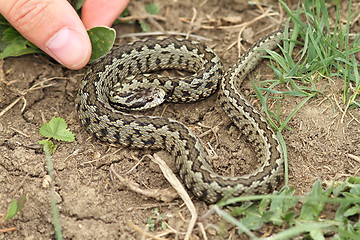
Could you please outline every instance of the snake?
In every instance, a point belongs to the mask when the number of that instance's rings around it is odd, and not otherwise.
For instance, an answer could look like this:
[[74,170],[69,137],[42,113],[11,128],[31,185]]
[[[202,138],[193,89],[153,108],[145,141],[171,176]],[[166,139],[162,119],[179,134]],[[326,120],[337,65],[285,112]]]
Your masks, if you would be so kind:
[[[204,44],[196,41],[173,38],[139,40],[113,49],[109,54],[101,58],[92,65],[81,82],[75,102],[80,121],[87,131],[102,141],[134,149],[166,150],[174,157],[176,170],[186,188],[197,198],[210,204],[216,203],[222,199],[246,195],[268,194],[277,190],[283,182],[284,163],[283,152],[275,132],[264,118],[241,93],[239,86],[250,72],[259,64],[266,54],[266,50],[276,49],[284,35],[283,31],[279,30],[272,33],[253,44],[228,70],[224,71],[221,61],[215,52]],[[251,172],[238,176],[222,176],[213,169],[210,159],[200,138],[185,125],[174,119],[143,114],[144,108],[157,106],[163,102],[185,103],[198,101],[206,98],[218,91],[218,101],[231,120],[254,150],[259,166]],[[171,69],[190,72],[187,77],[165,77],[155,72]]]

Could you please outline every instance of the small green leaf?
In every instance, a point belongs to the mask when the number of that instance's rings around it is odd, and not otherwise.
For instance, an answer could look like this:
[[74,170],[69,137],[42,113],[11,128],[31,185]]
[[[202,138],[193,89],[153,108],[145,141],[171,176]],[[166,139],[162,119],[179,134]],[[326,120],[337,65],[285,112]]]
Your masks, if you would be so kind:
[[14,56],[19,56],[32,53],[39,53],[43,52],[41,50],[37,48],[33,48],[31,44],[30,46],[30,42],[23,38],[18,38],[20,39],[15,40],[8,44],[2,44],[0,45],[5,47],[4,48],[2,52],[0,52],[0,59],[3,59],[7,57]]
[[3,31],[4,36],[3,36],[2,40],[7,41],[5,42],[10,42],[16,40],[20,38],[24,38],[22,36],[16,29],[12,28],[7,28],[7,29]]
[[255,212],[249,212],[245,217],[241,219],[241,223],[245,225],[248,229],[253,230],[257,230],[261,228],[261,227],[264,223],[264,221],[261,215]]
[[74,5],[74,8],[77,10],[81,9],[85,1],[86,0],[77,0]]
[[351,216],[355,215],[356,214],[360,214],[360,205],[356,205],[352,207],[347,210],[344,214],[344,216],[348,217]]
[[241,214],[245,214],[248,208],[249,208],[253,205],[255,204],[251,202],[245,202],[239,206],[232,207],[231,215],[234,216],[240,216]]
[[139,20],[139,24],[143,32],[149,32],[150,30],[150,29],[149,25],[144,22],[145,21]]
[[42,53],[42,51],[23,37],[20,33],[7,22],[5,18],[3,18],[0,14],[0,59],[2,59],[13,56],[18,56],[31,53]]
[[128,8],[126,8],[120,15],[119,17],[126,17],[130,16],[130,14]]
[[259,204],[258,209],[259,213],[262,214],[267,210],[269,205],[271,201],[272,200],[268,199],[265,198],[261,200]]
[[151,4],[146,4],[145,7],[146,12],[150,14],[154,15],[158,14],[159,10],[159,9],[158,5],[154,3],[149,3]]
[[22,195],[18,198],[13,200],[9,206],[8,209],[7,213],[4,219],[5,221],[10,219],[14,217],[23,207],[26,201],[26,195]]
[[64,119],[59,117],[56,117],[51,119],[48,123],[43,124],[40,129],[40,134],[44,136],[44,137],[53,138],[57,140],[71,142],[73,142],[75,138],[74,137],[73,133],[67,129],[67,124]]
[[163,230],[167,229],[167,225],[165,221],[162,221],[161,223],[161,227]]
[[285,215],[284,213],[283,220],[289,223],[292,223],[296,217],[298,215],[294,212],[287,212]]
[[360,184],[360,177],[352,176],[354,177],[349,177],[348,182],[354,184]]
[[285,197],[283,198],[277,198],[272,200],[269,212],[271,215],[270,219],[272,223],[276,225],[280,225],[283,223],[283,219],[287,212],[297,204],[298,200],[297,198],[293,197],[295,190],[294,188],[286,187],[285,187],[276,195],[281,196]]
[[5,20],[5,16],[4,18],[0,13],[0,25],[6,25],[10,26],[10,25],[6,19]]
[[5,220],[8,220],[12,218],[16,215],[17,211],[17,201],[15,198],[11,203],[8,208],[7,214],[5,218]]
[[92,54],[90,60],[91,61],[93,61],[107,54],[111,49],[113,45],[115,40],[116,34],[115,30],[113,28],[105,27],[96,27],[89,29],[88,32],[92,46]]
[[318,240],[325,240],[325,239],[321,231],[321,229],[315,229],[310,231],[310,236],[313,238],[311,239]]
[[152,232],[155,231],[155,221],[151,216],[147,221],[146,223],[149,225],[149,228]]
[[320,181],[316,181],[313,185],[312,190],[309,194],[306,201],[304,202],[299,219],[304,220],[317,220],[325,205],[325,203],[333,188],[332,187],[325,190],[322,190]]

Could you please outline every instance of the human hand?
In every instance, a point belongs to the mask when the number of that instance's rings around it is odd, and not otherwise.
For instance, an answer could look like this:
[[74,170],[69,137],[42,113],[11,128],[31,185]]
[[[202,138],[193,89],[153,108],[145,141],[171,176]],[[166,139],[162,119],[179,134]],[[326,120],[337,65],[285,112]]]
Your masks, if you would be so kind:
[[67,68],[72,69],[79,69],[85,66],[89,60],[91,55],[91,44],[86,29],[96,26],[110,26],[126,7],[130,0],[86,0],[82,8],[82,21],[79,17],[76,12],[67,0],[0,0],[0,12],[9,22],[16,29],[27,39]]

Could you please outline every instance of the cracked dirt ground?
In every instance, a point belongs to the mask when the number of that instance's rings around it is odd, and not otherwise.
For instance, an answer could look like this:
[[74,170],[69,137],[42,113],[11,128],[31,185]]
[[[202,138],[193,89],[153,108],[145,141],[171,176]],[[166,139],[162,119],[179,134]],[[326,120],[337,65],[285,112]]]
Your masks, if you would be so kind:
[[[77,138],[74,143],[59,143],[57,151],[53,156],[54,162],[57,200],[65,239],[115,239],[141,239],[141,235],[131,223],[144,230],[148,218],[157,216],[153,209],[158,208],[165,221],[180,232],[184,232],[190,216],[182,201],[178,199],[165,203],[146,198],[121,186],[109,169],[112,165],[116,172],[125,176],[145,188],[164,188],[169,186],[156,165],[147,159],[140,160],[143,155],[152,152],[123,149],[100,142],[88,134],[80,124],[74,106],[74,100],[79,83],[85,71],[69,71],[43,55],[30,55],[3,60],[0,70],[0,110],[17,101],[0,119],[0,211],[4,212],[11,200],[22,194],[27,194],[27,202],[21,213],[3,227],[16,226],[18,230],[0,235],[0,239],[52,239],[54,234],[50,207],[48,178],[44,155],[38,142],[41,138],[38,132],[40,125],[56,116],[64,117]],[[309,191],[313,182],[319,179],[323,181],[344,180],[349,176],[359,175],[359,163],[347,155],[360,156],[360,114],[358,109],[350,110],[343,116],[342,91],[342,80],[325,82],[321,87],[327,97],[314,98],[305,105],[288,125],[293,129],[283,132],[289,155],[289,175],[290,185],[295,186],[299,195]],[[205,42],[217,52],[227,68],[236,61],[238,52],[237,43],[239,28],[221,27],[250,21],[262,15],[257,6],[236,4],[231,1],[155,1],[160,7],[159,18],[154,18],[164,29],[204,36],[212,40]],[[221,174],[228,175],[240,174],[252,170],[251,148],[238,139],[239,134],[216,102],[216,96],[194,104],[165,104],[149,113],[174,118],[184,123],[199,135],[206,132],[202,138],[208,149],[213,148],[218,157],[213,159],[213,165]],[[243,45],[249,47],[249,43],[265,35],[278,27],[283,17],[276,3],[270,1],[264,7],[270,13],[248,25],[246,34],[241,36]],[[239,239],[234,228],[220,223],[220,233],[208,224],[221,222],[215,217],[211,217],[203,223],[207,228],[206,233],[209,239],[215,239],[219,236],[232,239]],[[285,98],[282,105],[282,112],[286,114],[303,99]],[[121,34],[139,31],[131,22],[116,27]],[[209,207],[200,201],[193,200],[201,216]],[[273,76],[263,62],[259,67],[264,78]],[[250,81],[245,81],[242,88],[247,96],[253,93]],[[197,227],[193,234],[194,239],[204,239]],[[259,107],[258,99],[250,98],[255,106]],[[359,23],[354,23],[353,31],[359,31]],[[235,18],[225,19],[235,15],[240,22],[233,24]],[[171,156],[163,155],[167,159],[171,166]],[[133,12],[136,17],[136,6],[132,3]],[[156,231],[161,231],[160,225],[156,225]],[[360,5],[354,1],[354,9]],[[123,38],[119,43],[125,43]]]

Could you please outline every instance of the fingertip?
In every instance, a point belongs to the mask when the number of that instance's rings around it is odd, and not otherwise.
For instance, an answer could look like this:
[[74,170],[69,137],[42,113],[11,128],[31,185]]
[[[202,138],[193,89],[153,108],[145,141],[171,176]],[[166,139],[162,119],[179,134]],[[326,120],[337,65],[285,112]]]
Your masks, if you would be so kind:
[[106,26],[110,27],[115,20],[124,10],[128,4],[130,0],[114,0],[110,1],[106,0],[86,0],[82,8],[82,20],[86,29],[88,29],[97,26]]

